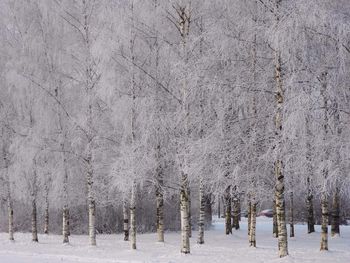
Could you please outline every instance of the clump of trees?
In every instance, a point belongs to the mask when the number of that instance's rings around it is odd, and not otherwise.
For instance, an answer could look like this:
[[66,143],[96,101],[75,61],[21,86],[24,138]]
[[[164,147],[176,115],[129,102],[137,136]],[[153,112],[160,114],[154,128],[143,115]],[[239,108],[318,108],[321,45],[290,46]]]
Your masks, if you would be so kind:
[[[328,250],[328,224],[332,223],[331,236],[340,235],[340,219],[348,215],[349,159],[349,62],[350,57],[348,1],[227,0],[168,0],[107,0],[83,0],[15,1],[5,0],[0,2],[0,85],[1,181],[2,213],[8,215],[6,223],[10,241],[15,239],[14,230],[32,230],[33,241],[38,242],[38,232],[62,232],[64,243],[69,243],[69,233],[88,233],[91,246],[96,245],[96,233],[111,233],[124,230],[124,239],[135,249],[137,232],[156,231],[158,242],[165,242],[165,229],[181,229],[181,253],[190,253],[190,238],[193,229],[198,227],[198,245],[205,242],[205,230],[210,224],[214,208],[225,216],[226,235],[238,229],[241,211],[247,209],[249,245],[256,247],[256,212],[265,203],[274,208],[274,234],[278,239],[279,257],[288,256],[287,222],[294,237],[294,220],[307,221],[307,233],[314,232],[315,220],[322,224],[321,250]],[[302,209],[301,217],[296,216],[295,209]],[[1,215],[3,231],[6,220]]]

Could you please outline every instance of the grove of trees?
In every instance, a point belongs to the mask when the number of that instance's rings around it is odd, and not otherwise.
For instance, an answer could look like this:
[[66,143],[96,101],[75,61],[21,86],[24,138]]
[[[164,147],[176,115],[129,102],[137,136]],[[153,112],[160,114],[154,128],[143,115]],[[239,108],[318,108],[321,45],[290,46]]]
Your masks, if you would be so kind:
[[290,224],[290,236],[294,236],[294,222],[306,222],[305,231],[312,234],[315,224],[322,224],[320,250],[328,250],[328,224],[331,224],[331,236],[339,235],[341,222],[350,216],[350,2],[346,0],[48,0],[1,0],[0,5],[0,192],[1,200],[0,225],[2,231],[8,231],[10,241],[16,238],[15,231],[31,231],[33,241],[38,242],[38,233],[62,233],[62,242],[69,243],[69,234],[88,234],[91,246],[98,244],[97,233],[124,232],[124,241],[130,241],[131,250],[137,248],[137,233],[156,231],[155,241],[164,242],[167,230],[181,230],[181,253],[190,253],[190,239],[193,229],[198,229],[198,244],[205,243],[205,230],[209,228],[214,212],[225,216],[226,235],[238,229],[242,211],[247,211],[249,244],[256,247],[256,217],[260,208],[274,208],[274,228],[270,231],[278,240],[278,253],[281,258],[288,255],[287,225]]

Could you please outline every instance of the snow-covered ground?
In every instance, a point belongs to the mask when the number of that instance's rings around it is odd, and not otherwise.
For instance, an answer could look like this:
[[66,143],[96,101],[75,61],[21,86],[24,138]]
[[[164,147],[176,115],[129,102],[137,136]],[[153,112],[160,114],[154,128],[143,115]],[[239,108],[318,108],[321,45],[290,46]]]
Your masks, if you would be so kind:
[[124,242],[121,235],[98,235],[98,247],[89,247],[87,236],[70,236],[71,245],[61,245],[62,237],[57,235],[39,235],[39,243],[32,243],[30,233],[17,233],[15,242],[8,241],[6,233],[0,233],[0,263],[75,263],[126,262],[155,262],[173,263],[177,262],[192,263],[212,263],[216,262],[245,263],[263,262],[328,263],[350,263],[350,227],[341,227],[341,237],[329,238],[330,252],[319,252],[320,228],[316,227],[317,232],[310,235],[306,234],[306,225],[296,225],[296,237],[289,240],[289,250],[290,254],[287,258],[279,259],[277,255],[277,240],[273,238],[271,232],[272,226],[271,219],[259,217],[257,222],[257,249],[248,247],[247,232],[247,225],[245,219],[241,222],[241,230],[233,232],[233,235],[225,236],[224,231],[224,225],[221,219],[215,221],[213,229],[205,233],[205,245],[196,245],[196,231],[191,240],[191,255],[180,255],[180,233],[166,233],[166,242],[163,244],[155,242],[157,234],[146,234],[138,235],[138,250],[130,251],[128,242]]

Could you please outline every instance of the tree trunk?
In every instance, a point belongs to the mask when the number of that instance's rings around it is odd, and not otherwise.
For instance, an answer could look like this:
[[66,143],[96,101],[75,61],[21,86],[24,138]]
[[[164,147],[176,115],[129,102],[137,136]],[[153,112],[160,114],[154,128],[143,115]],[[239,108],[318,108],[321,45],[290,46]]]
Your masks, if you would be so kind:
[[133,182],[131,194],[130,207],[130,241],[131,249],[135,250],[136,248],[136,190],[137,192],[136,185],[136,180],[133,181]]
[[285,203],[285,198],[284,194],[285,190],[283,169],[282,156],[282,129],[283,111],[284,95],[282,77],[282,73],[281,54],[278,50],[275,53],[275,71],[276,89],[276,93],[275,97],[276,101],[275,129],[276,138],[275,151],[276,155],[275,168],[275,178],[276,182],[275,186],[276,208],[277,217],[278,233],[278,240],[279,256],[284,257],[288,255],[287,229],[286,226]]
[[181,245],[181,253],[187,254],[190,253],[190,242],[189,237],[190,229],[188,210],[189,211],[188,205],[189,207],[188,183],[188,179],[187,175],[183,172],[182,173],[181,185],[180,198],[180,205],[181,227],[181,236],[182,240]]
[[289,214],[290,224],[290,237],[294,237],[295,236],[294,225],[294,201],[293,192],[291,192],[290,195],[290,210]]
[[212,194],[210,193],[206,195],[205,196],[205,227],[209,228],[212,224]]
[[[324,251],[328,250],[328,223],[329,215],[328,206],[327,183],[329,172],[328,168],[326,165],[323,169],[323,187],[321,195],[321,209],[322,215],[321,236],[321,240],[320,251]],[[323,99],[324,106],[323,133],[323,145],[324,145],[322,161],[327,165],[328,155],[328,149],[326,145],[326,142],[328,138],[328,100],[326,92],[327,92],[327,78],[328,72],[323,72],[321,76],[322,82],[321,95]]]
[[95,200],[93,194],[93,188],[92,190],[93,184],[93,172],[91,162],[91,158],[90,156],[88,163],[88,174],[87,178],[88,192],[88,204],[89,224],[89,235],[90,245],[92,246],[96,246],[96,232],[95,228],[96,220],[96,211]]
[[337,188],[333,197],[332,212],[332,217],[331,232],[331,236],[333,237],[339,235],[340,235],[340,202],[339,193],[339,189]]
[[278,230],[277,217],[276,202],[276,198],[274,198],[273,203],[273,237],[278,238]]
[[191,191],[189,185],[188,186],[188,209],[189,225],[189,236],[191,239],[192,235],[192,221],[191,206]]
[[48,189],[46,186],[45,193],[45,206],[44,223],[44,232],[45,234],[49,234],[49,206],[48,193]]
[[218,196],[217,198],[218,202],[218,216],[219,220],[221,216],[220,213],[221,208],[220,205],[220,199],[221,199],[219,195]]
[[33,198],[32,203],[32,225],[31,223],[32,229],[32,241],[34,242],[38,242],[37,224],[37,213],[36,202],[35,198]]
[[313,174],[312,161],[312,154],[311,141],[312,135],[309,123],[309,119],[307,117],[305,120],[306,132],[307,140],[306,145],[307,153],[306,151],[307,171],[307,196],[306,201],[307,215],[308,234],[315,232],[314,221],[313,197],[311,183],[311,179]]
[[13,213],[14,215],[13,210],[12,201],[10,197],[8,196],[7,204],[8,206],[8,228],[9,236],[9,240],[13,241],[14,240],[14,236],[13,221]]
[[128,204],[127,199],[124,199],[123,202],[123,225],[124,237],[124,241],[129,241],[129,221],[128,208]]
[[322,217],[321,234],[321,244],[320,249],[321,251],[326,250],[328,250],[328,218],[329,214],[328,209],[328,198],[326,193],[324,192],[322,193],[321,202]]
[[8,226],[9,240],[13,241],[14,239],[13,220],[13,208],[11,192],[11,185],[9,171],[8,172],[9,165],[8,152],[6,147],[5,145],[7,144],[3,144],[2,150],[4,163],[5,167],[4,168],[5,175],[4,177],[6,181],[6,185],[7,197],[6,195],[7,200],[8,220]]
[[231,200],[230,187],[229,185],[226,189],[225,194],[225,231],[226,235],[231,234],[232,234],[231,217]]
[[237,231],[240,227],[239,222],[239,201],[236,195],[233,199],[233,223],[232,227],[236,229]]
[[252,204],[250,200],[249,199],[248,206],[248,212],[247,210],[248,216],[248,228],[247,226],[248,230],[248,237],[250,237],[251,225],[251,218],[252,208]]
[[257,204],[254,200],[251,205],[251,209],[250,218],[251,216],[250,222],[249,239],[250,246],[255,247],[256,247],[256,216]]
[[333,197],[333,201],[332,216],[331,235],[333,237],[337,235],[340,235],[340,209],[339,194],[337,189],[336,192]]
[[284,177],[282,174],[282,162],[280,161],[276,161],[275,168],[276,179],[277,179],[275,192],[276,190],[276,211],[277,215],[278,235],[278,239],[279,255],[280,257],[284,257],[288,255],[287,231],[286,224],[285,208],[284,191]]
[[163,186],[163,182],[162,178],[158,178],[158,185],[156,191],[156,200],[157,210],[157,226],[158,242],[164,242],[164,205]]
[[204,234],[205,216],[205,212],[206,202],[204,194],[204,189],[203,180],[201,177],[200,181],[199,194],[199,203],[200,207],[199,211],[198,228],[198,239],[197,243],[200,244],[204,244]]
[[241,219],[241,215],[242,217],[241,212],[242,212],[241,209],[241,200],[242,199],[238,198],[238,220],[240,223]]
[[[187,150],[189,133],[190,133],[188,125],[189,125],[188,120],[189,106],[187,101],[188,95],[188,85],[186,77],[183,78],[181,91],[182,95],[182,99],[181,112],[183,124],[182,130],[183,134],[183,143],[180,156],[180,169],[181,173],[180,206],[181,228],[181,234],[182,238],[181,247],[181,253],[187,254],[190,253],[190,240],[189,238],[191,234],[190,209],[190,197],[188,177]],[[181,51],[183,66],[185,67],[188,62],[189,55],[187,49],[187,39],[189,35],[190,31],[191,15],[191,7],[189,3],[180,6],[179,4],[176,11],[179,17],[178,24],[178,29],[180,33],[181,39]]]
[[67,205],[64,205],[63,210],[63,214],[62,229],[63,239],[63,243],[69,243],[69,210]]
[[13,241],[14,239],[13,219],[13,207],[11,193],[11,187],[10,178],[8,172],[8,160],[6,156],[6,152],[4,150],[5,160],[5,171],[7,191],[7,201],[8,219],[8,226],[9,240]]
[[[315,232],[314,221],[314,217],[313,200],[313,196],[311,192],[310,186],[308,186],[308,191],[306,206],[307,206],[307,216],[308,232],[309,234]],[[310,184],[310,178],[308,178],[308,185]]]

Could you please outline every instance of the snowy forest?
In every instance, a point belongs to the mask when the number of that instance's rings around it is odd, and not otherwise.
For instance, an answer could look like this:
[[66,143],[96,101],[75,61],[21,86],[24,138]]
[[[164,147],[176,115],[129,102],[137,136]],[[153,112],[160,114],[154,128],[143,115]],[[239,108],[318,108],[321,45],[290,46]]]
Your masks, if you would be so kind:
[[[221,237],[231,236],[233,241],[245,219],[246,247],[259,247],[257,216],[261,210],[271,209],[272,217],[269,232],[275,243],[274,258],[293,255],[293,250],[289,248],[290,238],[298,238],[293,228],[299,224],[304,233],[315,236],[314,250],[331,250],[330,237],[340,236],[350,217],[350,0],[16,0],[0,0],[0,231],[9,233],[0,237],[2,243],[7,238],[17,243],[17,233],[32,233],[25,237],[40,244],[42,234],[60,235],[59,243],[71,243],[71,235],[81,235],[90,246],[99,246],[99,236],[107,234],[113,239],[121,239],[132,250],[138,249],[141,243],[136,236],[153,233],[151,242],[166,242],[168,233],[177,233],[177,253],[191,255],[193,247],[210,242],[204,232],[210,231],[214,218],[223,222]],[[321,226],[315,235],[315,226]]]

